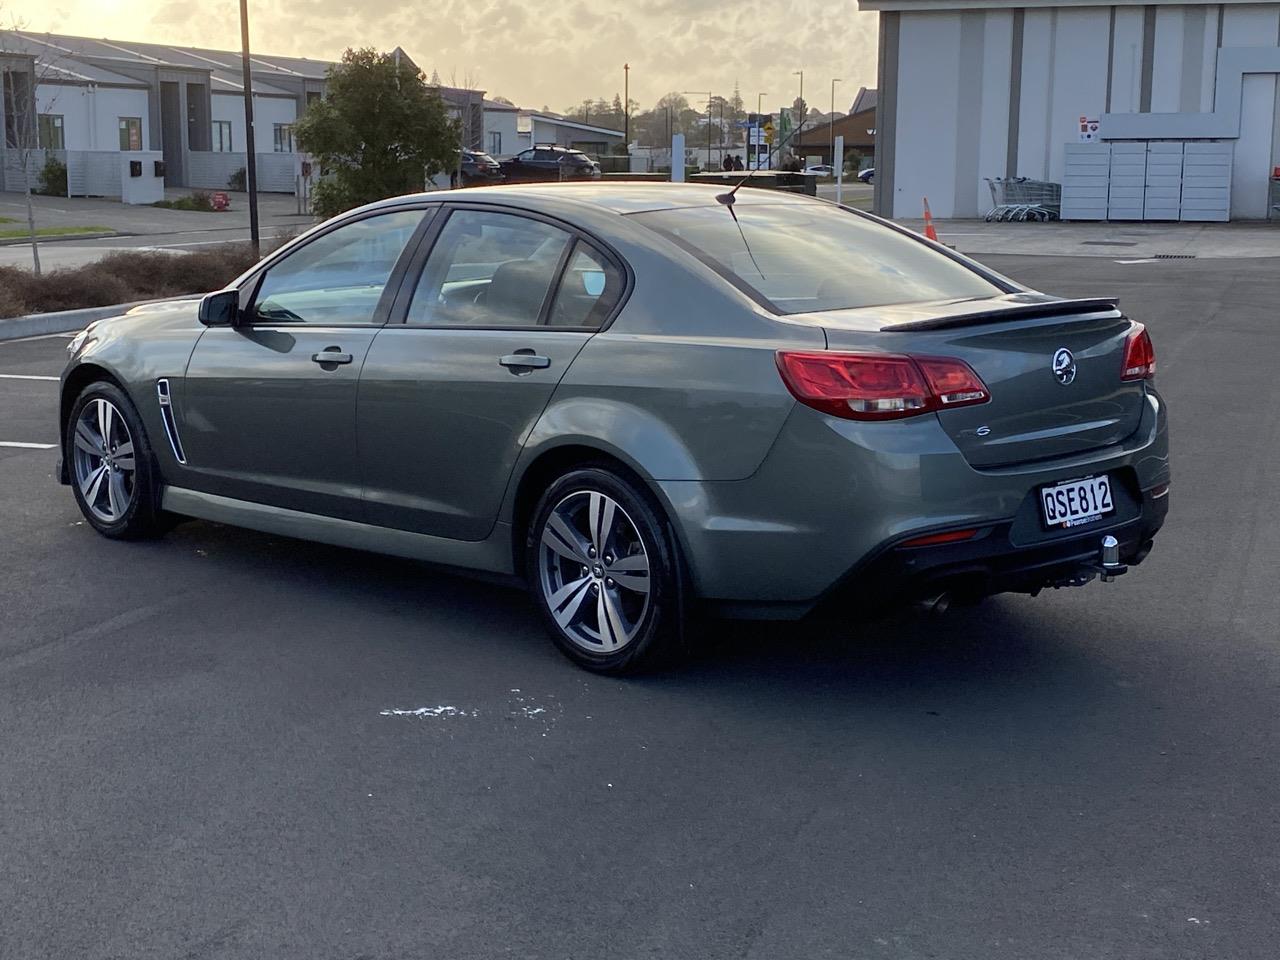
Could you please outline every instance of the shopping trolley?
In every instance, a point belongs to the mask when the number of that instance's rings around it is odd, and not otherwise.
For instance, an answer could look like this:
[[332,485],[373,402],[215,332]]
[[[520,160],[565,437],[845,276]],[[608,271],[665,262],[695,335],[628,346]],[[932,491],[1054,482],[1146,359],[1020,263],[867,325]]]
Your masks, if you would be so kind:
[[1036,221],[1043,222],[1060,219],[1061,203],[1061,184],[1022,177],[1012,178],[985,178],[991,191],[993,207],[985,216],[986,221]]

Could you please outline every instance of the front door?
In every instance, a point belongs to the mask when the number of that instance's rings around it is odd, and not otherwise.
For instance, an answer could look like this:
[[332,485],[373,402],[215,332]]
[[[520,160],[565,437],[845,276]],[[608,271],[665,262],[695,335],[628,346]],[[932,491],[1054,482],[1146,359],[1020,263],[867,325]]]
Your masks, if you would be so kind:
[[370,522],[461,540],[483,540],[493,527],[516,460],[527,437],[577,353],[616,306],[625,280],[620,268],[584,239],[549,222],[504,211],[454,210],[441,231],[415,285],[406,283],[406,323],[390,322],[375,338],[363,370],[357,418],[366,489],[366,514]]
[[180,412],[190,486],[217,494],[297,510],[356,520],[362,519],[355,414],[360,371],[395,291],[397,270],[426,214],[423,209],[393,211],[345,223],[298,248],[266,270],[238,326],[210,328],[201,336],[189,361]]

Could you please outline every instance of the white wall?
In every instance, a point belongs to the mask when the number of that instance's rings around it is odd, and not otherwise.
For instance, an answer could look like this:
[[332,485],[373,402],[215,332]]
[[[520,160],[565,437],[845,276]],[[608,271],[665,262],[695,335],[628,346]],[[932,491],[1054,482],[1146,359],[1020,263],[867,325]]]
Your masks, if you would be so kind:
[[[1243,77],[1240,136],[1236,143],[1232,172],[1231,212],[1232,218],[1265,219],[1268,213],[1269,177],[1272,167],[1272,149],[1276,107],[1276,74],[1256,74]],[[1280,3],[1254,6],[1227,6],[1223,16],[1222,46],[1275,46],[1280,35]]]
[[[900,13],[892,216],[920,217],[921,197],[928,196],[935,217],[970,216],[983,213],[991,200],[984,178],[1011,174],[1062,182],[1066,143],[1078,141],[1078,117],[1140,111],[1144,76],[1150,72],[1150,112],[1208,112],[1214,109],[1220,11],[1223,47],[1280,45],[1280,3],[1207,5],[1156,4],[1151,62],[1144,64],[1144,7],[1025,7],[1014,169],[1007,172],[1014,14],[1008,10],[910,11]],[[1280,162],[1280,95],[1275,74],[1250,74],[1244,78],[1241,135],[1235,146],[1231,215],[1241,218],[1265,217],[1271,167]]]
[[64,118],[64,141],[67,150],[119,150],[119,117],[136,117],[142,120],[142,150],[151,150],[147,90],[93,86],[73,86],[58,84],[39,84],[36,89],[37,109],[40,114],[61,114]]
[[501,137],[501,148],[495,155],[506,157],[514,154],[523,148],[517,130],[517,122],[518,114],[513,111],[484,110],[484,135],[483,146],[486,151],[490,151],[491,141],[491,132],[498,132]]
[[[273,152],[273,125],[279,123],[294,124],[297,114],[296,100],[290,98],[255,95],[253,99],[255,144],[256,153]],[[211,121],[230,121],[232,125],[232,145],[235,152],[243,152],[246,146],[243,97],[239,94],[214,93],[211,98]]]

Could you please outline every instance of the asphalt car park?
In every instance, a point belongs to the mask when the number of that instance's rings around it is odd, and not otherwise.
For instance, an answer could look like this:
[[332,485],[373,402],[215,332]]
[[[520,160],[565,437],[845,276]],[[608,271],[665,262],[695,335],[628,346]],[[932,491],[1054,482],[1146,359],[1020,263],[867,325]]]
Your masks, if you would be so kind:
[[1112,584],[993,600],[938,620],[907,611],[866,625],[849,618],[787,625],[712,622],[683,666],[632,680],[585,676],[547,645],[531,603],[519,593],[417,564],[202,523],[184,524],[157,542],[112,543],[94,535],[53,473],[56,443],[56,381],[67,340],[59,337],[0,344],[0,957],[433,957],[1086,958],[1272,957],[1280,926],[1272,906],[1280,871],[1276,743],[1280,545],[1273,486],[1280,463],[1274,259],[1121,264],[1105,258],[991,257],[989,265],[1035,287],[1068,296],[1115,295],[1155,338],[1159,385],[1173,412],[1174,476],[1169,520],[1146,562]]

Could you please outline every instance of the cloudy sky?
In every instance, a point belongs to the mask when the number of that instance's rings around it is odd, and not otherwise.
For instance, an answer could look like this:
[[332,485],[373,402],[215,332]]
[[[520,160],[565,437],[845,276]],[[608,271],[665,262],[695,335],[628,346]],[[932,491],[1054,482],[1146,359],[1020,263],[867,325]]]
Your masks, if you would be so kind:
[[[522,106],[558,110],[584,99],[621,93],[624,61],[631,63],[631,97],[647,108],[667,91],[703,89],[730,94],[736,80],[752,109],[758,92],[767,91],[766,104],[789,104],[798,93],[799,79],[792,72],[803,69],[806,100],[821,110],[829,109],[831,77],[844,78],[837,88],[837,109],[846,110],[860,85],[875,86],[876,15],[856,11],[856,3],[811,0],[643,0],[630,4],[564,0],[558,3],[526,3],[515,0],[442,0],[431,4],[373,0],[250,0],[253,46],[265,52],[336,60],[346,46],[402,47],[425,70],[505,96]],[[0,0],[0,23],[15,21],[30,30],[234,49],[239,47],[237,0]]]

